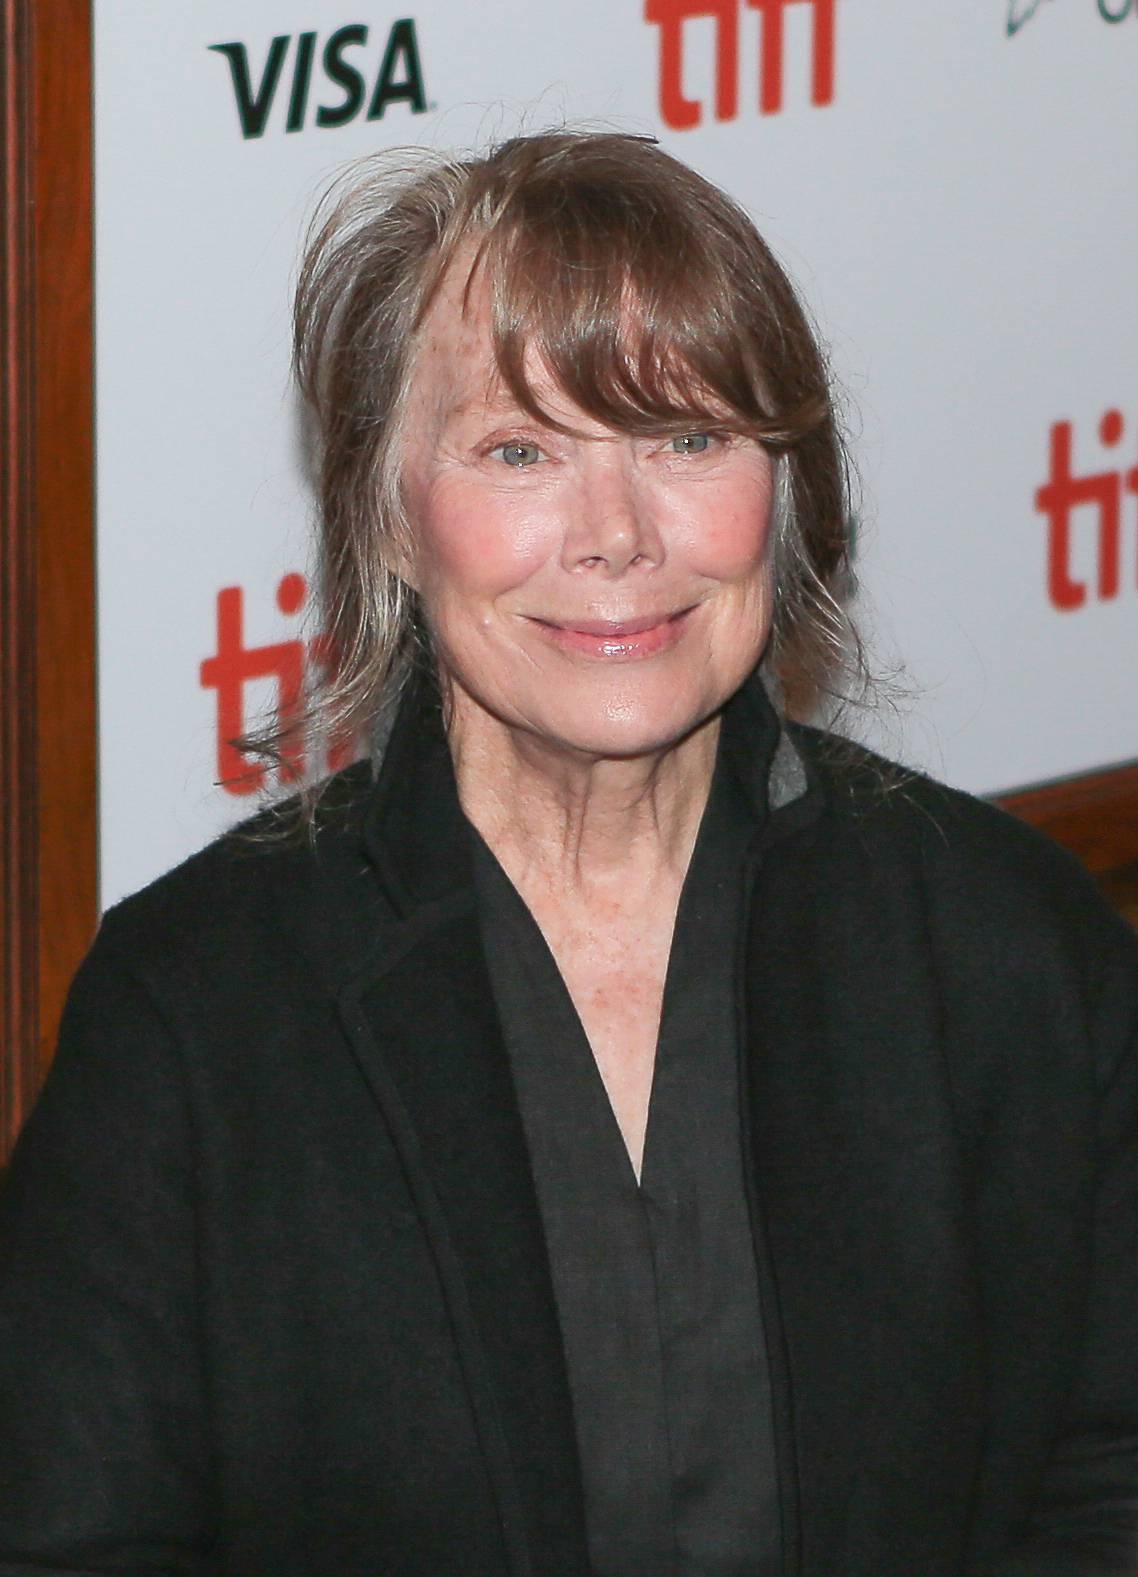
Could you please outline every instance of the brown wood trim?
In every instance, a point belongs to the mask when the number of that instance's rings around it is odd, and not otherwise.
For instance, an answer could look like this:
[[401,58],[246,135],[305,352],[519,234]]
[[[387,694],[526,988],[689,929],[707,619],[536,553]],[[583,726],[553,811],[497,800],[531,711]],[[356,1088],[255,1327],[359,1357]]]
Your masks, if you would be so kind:
[[1106,771],[1083,775],[999,796],[997,802],[1013,814],[1034,825],[1077,855],[1091,871],[1099,875],[1118,871],[1138,860],[1138,762]]
[[3,59],[0,65],[0,128],[3,176],[3,248],[0,257],[0,386],[4,470],[0,565],[0,921],[3,1011],[0,1062],[0,1155],[6,1154],[42,1080],[54,1043],[67,984],[93,933],[97,915],[93,416],[91,0],[3,0]]
[[0,1042],[0,1146],[6,1146],[26,1097],[26,1046],[34,1043],[38,989],[35,953],[24,924],[36,911],[36,867],[22,852],[34,843],[35,625],[25,614],[34,607],[35,570],[33,534],[29,528],[32,488],[31,444],[34,358],[30,317],[23,309],[31,291],[30,193],[24,131],[30,94],[26,8],[5,1],[0,56],[0,130],[4,188],[0,296],[0,435],[3,441],[2,510],[0,517],[0,878],[0,943],[2,1035]]

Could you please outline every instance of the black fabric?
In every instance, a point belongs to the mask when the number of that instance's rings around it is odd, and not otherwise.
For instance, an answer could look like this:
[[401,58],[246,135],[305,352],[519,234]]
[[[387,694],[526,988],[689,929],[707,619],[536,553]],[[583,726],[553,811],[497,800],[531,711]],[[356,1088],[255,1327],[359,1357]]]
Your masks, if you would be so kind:
[[527,907],[482,839],[471,829],[482,939],[513,1068],[549,1251],[581,1459],[590,1559],[595,1577],[776,1577],[781,1570],[770,1400],[755,1263],[742,1174],[736,977],[745,850],[759,828],[761,812],[720,760],[679,903],[662,1009],[643,1164],[639,1187],[585,1034],[551,953]]
[[[588,1561],[572,1411],[539,1207],[474,912],[461,812],[437,715],[408,695],[378,781],[353,768],[333,785],[314,839],[231,835],[110,913],[74,986],[55,1066],[13,1158],[0,1207],[0,1575],[18,1577],[106,1572],[353,1577],[587,1577]],[[1132,1577],[1138,1561],[1138,981],[1135,940],[1068,857],[994,809],[796,729],[808,792],[771,815],[748,864],[744,982],[745,1172],[768,1353],[786,1577]],[[749,686],[726,711],[733,753],[768,753],[763,694]]]

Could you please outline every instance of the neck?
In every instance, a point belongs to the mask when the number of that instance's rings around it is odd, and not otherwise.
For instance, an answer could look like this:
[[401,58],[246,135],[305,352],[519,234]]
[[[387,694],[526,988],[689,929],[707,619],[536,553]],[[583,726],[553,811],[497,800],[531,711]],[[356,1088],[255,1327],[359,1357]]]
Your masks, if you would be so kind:
[[632,758],[601,757],[570,750],[498,720],[465,697],[455,697],[447,729],[460,799],[465,813],[516,884],[585,897],[596,891],[647,893],[682,882],[709,793],[719,735],[719,718],[714,716],[682,740],[658,752]]

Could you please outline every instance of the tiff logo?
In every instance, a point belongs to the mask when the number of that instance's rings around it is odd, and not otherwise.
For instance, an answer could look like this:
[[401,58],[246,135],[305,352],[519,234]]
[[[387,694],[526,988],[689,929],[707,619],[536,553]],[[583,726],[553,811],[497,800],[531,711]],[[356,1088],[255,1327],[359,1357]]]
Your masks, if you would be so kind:
[[[1120,587],[1121,535],[1124,491],[1138,495],[1138,466],[1107,469],[1076,474],[1073,467],[1073,423],[1063,420],[1052,425],[1050,433],[1050,478],[1035,493],[1035,508],[1048,519],[1047,577],[1050,600],[1059,609],[1070,612],[1087,602],[1087,585],[1074,577],[1072,562],[1072,515],[1077,508],[1092,506],[1097,515],[1096,560],[1097,564],[1096,595],[1100,601],[1117,597]],[[1116,449],[1125,432],[1123,413],[1113,408],[1103,415],[1099,424],[1099,438],[1104,449]]]
[[[715,68],[714,111],[716,120],[732,120],[738,115],[740,14],[743,0],[645,0],[645,19],[660,28],[659,95],[661,117],[672,129],[692,129],[702,122],[703,106],[699,100],[686,97],[683,88],[684,22],[710,17],[715,23]],[[744,0],[748,6],[760,13],[759,50],[760,66],[759,111],[768,115],[782,109],[784,93],[785,13],[788,6],[803,4],[812,7],[812,59],[811,102],[818,107],[833,103],[835,86],[835,54],[836,0]]]
[[[272,681],[275,715],[283,727],[300,717],[307,685],[330,664],[328,641],[321,634],[306,642],[297,637],[248,648],[244,638],[244,593],[240,586],[231,586],[218,591],[216,602],[216,651],[199,665],[200,686],[216,691],[216,772],[219,785],[232,796],[247,796],[263,789],[269,771],[264,762],[250,757],[235,742],[248,731],[251,721],[246,714],[246,686],[257,681]],[[288,619],[297,617],[308,595],[305,578],[296,572],[284,575],[276,589],[276,606]],[[308,767],[306,742],[300,733],[283,745],[278,777],[286,784],[305,777]],[[354,740],[336,740],[327,751],[327,768],[331,772],[355,759]]]

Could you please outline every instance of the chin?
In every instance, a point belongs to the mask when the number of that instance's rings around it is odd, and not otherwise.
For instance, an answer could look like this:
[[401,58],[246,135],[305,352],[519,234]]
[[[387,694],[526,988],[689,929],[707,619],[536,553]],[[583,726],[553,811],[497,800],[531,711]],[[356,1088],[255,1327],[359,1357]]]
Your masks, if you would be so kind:
[[633,705],[588,709],[558,710],[557,714],[533,720],[532,731],[551,745],[588,756],[617,759],[629,759],[663,752],[680,743],[718,711],[720,706],[705,707],[693,705],[684,709],[673,704],[665,708],[649,708]]

